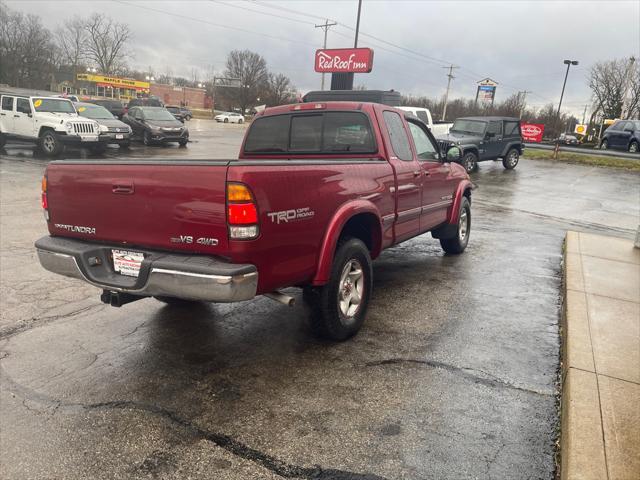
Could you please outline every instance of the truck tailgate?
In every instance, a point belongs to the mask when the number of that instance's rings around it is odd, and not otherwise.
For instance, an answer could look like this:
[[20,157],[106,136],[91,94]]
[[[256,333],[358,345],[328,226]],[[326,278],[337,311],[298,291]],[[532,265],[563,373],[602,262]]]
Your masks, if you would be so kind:
[[52,162],[47,169],[47,197],[50,220],[48,224],[51,234],[88,240],[135,246],[221,255],[228,250],[228,237],[226,219],[225,184],[229,160],[210,161],[130,161],[120,163],[111,161],[68,161]]

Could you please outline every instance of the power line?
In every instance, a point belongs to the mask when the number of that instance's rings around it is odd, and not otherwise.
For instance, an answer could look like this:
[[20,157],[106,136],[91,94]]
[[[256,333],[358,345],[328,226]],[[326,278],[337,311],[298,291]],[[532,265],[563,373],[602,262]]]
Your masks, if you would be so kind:
[[[316,25],[313,26],[316,28],[322,28],[324,31],[324,37],[323,48],[326,49],[327,47],[327,37],[328,29],[332,26],[338,25],[335,21],[330,23],[328,19],[327,19],[324,24]],[[322,72],[321,77],[321,90],[324,90],[325,80],[325,72]]]

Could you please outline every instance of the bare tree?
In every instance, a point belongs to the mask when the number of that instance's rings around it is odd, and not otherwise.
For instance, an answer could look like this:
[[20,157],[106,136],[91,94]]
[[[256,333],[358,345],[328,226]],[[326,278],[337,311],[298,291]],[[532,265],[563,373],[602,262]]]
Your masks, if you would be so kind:
[[87,21],[86,25],[86,29],[88,40],[87,52],[88,58],[94,62],[99,68],[101,73],[109,75],[115,73],[124,66],[127,55],[127,43],[131,38],[132,34],[128,25],[121,23],[115,21],[109,17],[95,12]]
[[263,57],[256,53],[246,50],[243,51],[235,50],[230,52],[227,58],[225,76],[232,78],[236,78],[240,79],[240,88],[224,88],[224,93],[230,103],[240,108],[243,113],[251,106],[255,105],[257,99],[267,83],[268,79],[268,73],[266,63]]
[[292,103],[295,101],[295,95],[294,88],[289,78],[283,74],[269,74],[263,95],[265,103],[270,106],[274,106]]
[[81,18],[76,16],[65,21],[62,26],[56,30],[57,43],[61,64],[72,67],[73,71],[73,85],[77,87],[77,74],[86,60],[87,52],[87,38],[85,21]]
[[630,60],[624,59],[617,59],[612,61],[599,62],[592,66],[589,75],[589,85],[592,91],[595,102],[606,118],[618,118],[622,117],[625,98],[625,94],[629,95],[627,112],[637,112],[640,102],[639,70],[630,65]]
[[18,87],[37,88],[49,88],[50,76],[56,64],[56,49],[50,39],[52,34],[42,25],[39,17],[34,15],[27,15],[10,10],[4,3],[0,3],[0,83],[7,83]]

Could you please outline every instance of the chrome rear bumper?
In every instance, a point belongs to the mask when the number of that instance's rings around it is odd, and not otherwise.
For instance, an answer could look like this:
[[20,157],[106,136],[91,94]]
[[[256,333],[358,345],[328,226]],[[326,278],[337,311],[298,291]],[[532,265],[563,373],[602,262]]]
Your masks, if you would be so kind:
[[114,272],[110,258],[111,249],[123,247],[99,245],[81,241],[57,237],[44,237],[35,243],[41,265],[51,272],[83,280],[101,289],[143,296],[166,296],[178,298],[216,302],[233,302],[252,299],[256,294],[258,275],[255,265],[236,265],[222,262],[212,257],[169,254],[159,252],[141,251],[146,254],[139,277],[127,277]]

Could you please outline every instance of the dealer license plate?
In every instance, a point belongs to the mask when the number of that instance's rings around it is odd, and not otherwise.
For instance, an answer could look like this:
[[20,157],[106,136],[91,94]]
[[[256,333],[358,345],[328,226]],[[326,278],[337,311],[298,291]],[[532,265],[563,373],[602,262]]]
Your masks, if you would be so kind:
[[112,250],[114,270],[122,275],[138,277],[142,261],[144,260],[144,253],[122,250]]
[[96,136],[82,136],[81,134],[81,141],[84,142],[96,142],[98,141],[98,137]]
[[120,140],[124,138],[124,135],[122,134],[116,134],[115,137],[115,139]]

